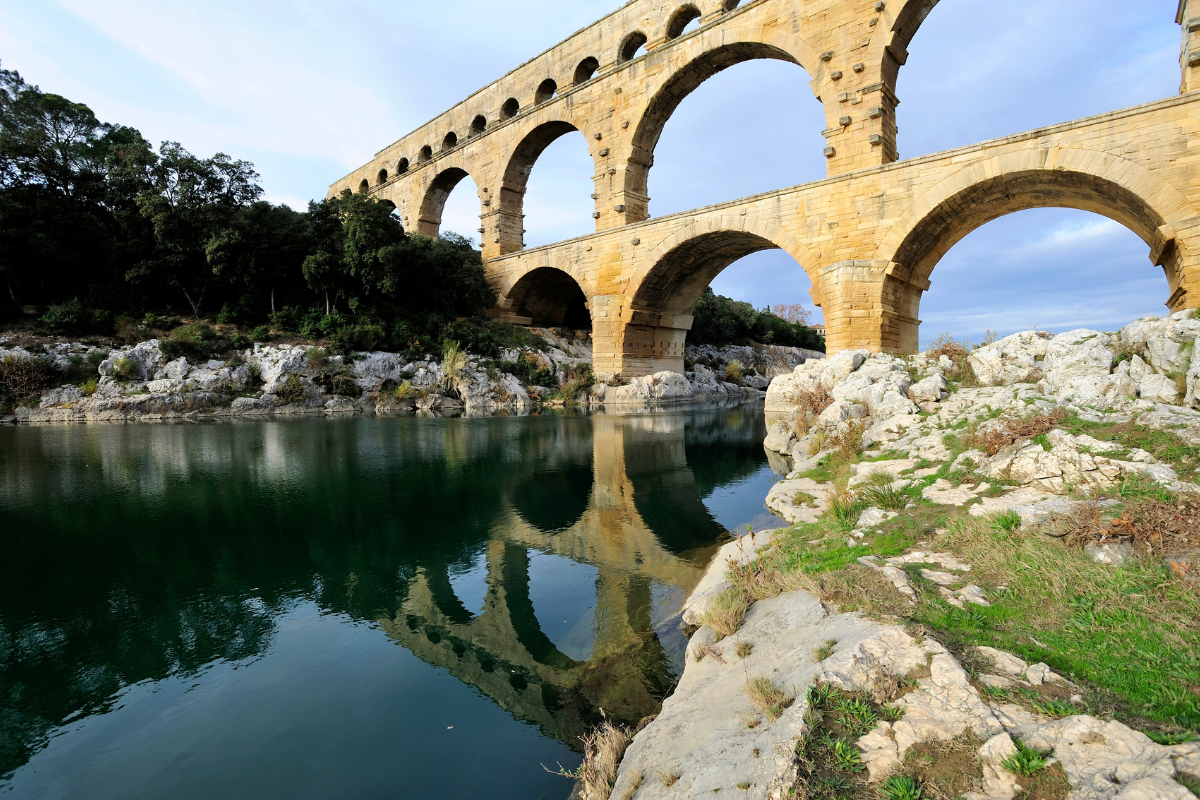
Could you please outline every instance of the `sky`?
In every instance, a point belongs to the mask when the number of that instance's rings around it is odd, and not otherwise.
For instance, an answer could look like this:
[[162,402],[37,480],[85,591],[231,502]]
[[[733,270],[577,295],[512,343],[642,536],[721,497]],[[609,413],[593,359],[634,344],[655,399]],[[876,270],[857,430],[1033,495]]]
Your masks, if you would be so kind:
[[[199,155],[223,152],[255,163],[268,199],[300,208],[384,147],[503,74],[619,6],[620,0],[447,0],[434,4],[354,0],[0,0],[0,63],[41,88],[89,105],[102,120],[134,126],[153,141],[175,140]],[[908,158],[1168,97],[1179,92],[1176,0],[941,0],[914,38],[897,83],[900,156]],[[922,343],[942,332],[977,341],[989,330],[1097,328],[1111,330],[1147,313],[1164,313],[1168,286],[1161,270],[1149,264],[1148,247],[1129,230],[1102,217],[1068,209],[1041,209],[1014,214],[983,226],[954,247],[936,268],[920,309]],[[756,60],[717,74],[684,101],[664,130],[650,175],[651,214],[658,216],[824,178],[823,116],[802,68],[781,62]],[[591,231],[591,161],[580,133],[556,141],[534,166],[526,200],[527,245],[535,246]],[[741,259],[716,278],[713,290],[760,307],[780,302],[812,304],[806,272],[783,252],[771,250]],[[448,200],[443,229],[474,235],[479,211],[474,185],[465,179]]]

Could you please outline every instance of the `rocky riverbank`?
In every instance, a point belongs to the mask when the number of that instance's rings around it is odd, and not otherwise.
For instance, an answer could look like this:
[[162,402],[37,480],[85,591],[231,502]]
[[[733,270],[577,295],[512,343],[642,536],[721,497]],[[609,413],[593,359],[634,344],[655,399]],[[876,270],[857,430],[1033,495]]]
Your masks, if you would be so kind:
[[[304,414],[525,413],[546,405],[575,405],[587,408],[637,408],[669,403],[715,403],[760,397],[772,378],[823,354],[791,348],[759,346],[687,348],[687,374],[664,372],[621,383],[605,375],[591,376],[591,342],[537,329],[545,347],[506,350],[492,360],[465,352],[456,358],[414,357],[384,352],[359,353],[349,358],[313,346],[258,344],[219,360],[167,356],[158,338],[112,351],[69,341],[34,349],[0,347],[0,360],[41,360],[62,377],[61,385],[22,403],[4,422],[55,423]],[[89,362],[96,371],[90,376],[80,374]]]
[[684,675],[659,715],[635,733],[610,730],[589,745],[589,759],[628,748],[608,779],[585,782],[584,800],[706,796],[731,792],[754,798],[892,798],[1186,800],[1200,790],[1200,486],[1200,359],[1193,356],[1200,322],[1185,313],[1135,322],[1118,332],[1021,333],[973,350],[950,342],[912,358],[845,351],[772,380],[765,402],[776,418],[764,445],[791,470],[769,495],[768,507],[792,527],[749,535],[725,546],[684,606],[683,620],[692,632]]

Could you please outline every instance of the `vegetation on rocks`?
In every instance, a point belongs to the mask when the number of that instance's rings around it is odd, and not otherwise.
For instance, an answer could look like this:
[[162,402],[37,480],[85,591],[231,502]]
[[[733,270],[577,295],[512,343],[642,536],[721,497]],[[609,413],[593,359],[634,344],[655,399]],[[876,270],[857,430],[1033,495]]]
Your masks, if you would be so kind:
[[737,301],[714,293],[708,288],[699,300],[693,313],[694,323],[687,336],[688,344],[745,344],[752,342],[796,347],[824,351],[824,339],[808,326],[806,319],[793,317],[791,321],[769,309],[757,310],[748,303]]

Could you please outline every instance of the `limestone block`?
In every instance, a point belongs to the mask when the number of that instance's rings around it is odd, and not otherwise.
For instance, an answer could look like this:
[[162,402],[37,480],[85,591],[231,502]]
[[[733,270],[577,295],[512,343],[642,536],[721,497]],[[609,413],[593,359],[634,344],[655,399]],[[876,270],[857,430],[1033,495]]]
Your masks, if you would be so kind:
[[1009,336],[991,344],[978,348],[970,353],[968,360],[980,382],[986,386],[1007,385],[1020,382],[1035,382],[1037,378],[1030,379],[1037,371],[1039,362],[1046,356],[1049,343],[1047,335],[1032,331],[1026,331]]
[[939,402],[948,396],[948,384],[943,374],[937,372],[910,386],[908,390],[908,396],[914,403]]
[[1164,375],[1150,374],[1142,378],[1138,384],[1137,393],[1143,399],[1155,403],[1175,404],[1179,398],[1179,393],[1175,383],[1172,379]]

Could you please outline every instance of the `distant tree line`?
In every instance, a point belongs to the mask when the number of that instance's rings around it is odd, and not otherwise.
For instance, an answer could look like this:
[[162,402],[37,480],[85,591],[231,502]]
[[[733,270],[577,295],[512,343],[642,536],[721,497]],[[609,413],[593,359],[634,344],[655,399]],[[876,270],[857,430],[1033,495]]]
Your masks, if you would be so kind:
[[218,321],[252,326],[263,323],[329,336],[341,330],[343,340],[364,339],[363,345],[404,347],[415,339],[437,340],[447,326],[493,307],[496,296],[486,281],[480,253],[469,240],[450,234],[437,239],[407,235],[391,204],[351,193],[312,203],[305,212],[265,202],[252,164],[221,154],[202,159],[172,141],[156,149],[134,128],[100,122],[89,107],[28,85],[17,72],[0,70],[0,316],[12,317],[23,306],[55,307],[43,320],[64,331],[105,333],[119,317],[173,306],[195,317],[217,316]]
[[751,342],[804,348],[823,351],[825,347],[823,338],[814,330],[807,326],[807,314],[800,305],[777,305],[774,310],[768,309],[756,310],[751,304],[715,294],[710,287],[702,296],[693,311],[694,321],[687,340],[691,344],[747,344]]

